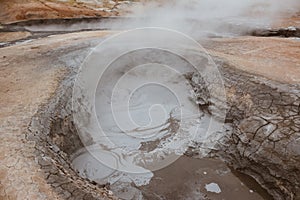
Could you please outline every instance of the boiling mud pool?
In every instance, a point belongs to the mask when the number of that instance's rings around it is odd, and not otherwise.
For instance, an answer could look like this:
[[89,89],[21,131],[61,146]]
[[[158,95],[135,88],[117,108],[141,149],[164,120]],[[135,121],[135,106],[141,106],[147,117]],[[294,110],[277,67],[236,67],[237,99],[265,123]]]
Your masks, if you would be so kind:
[[[213,148],[215,143],[223,136],[219,129],[223,126],[208,115],[201,112],[193,98],[191,86],[184,76],[175,70],[163,65],[155,64],[148,64],[133,68],[124,74],[107,77],[107,84],[103,84],[96,89],[95,106],[98,119],[102,132],[93,134],[93,144],[83,149],[78,150],[73,156],[72,165],[82,176],[102,184],[109,183],[114,194],[122,199],[242,199],[257,200],[263,198],[252,188],[247,186],[238,179],[222,161],[205,158],[207,151],[199,149],[199,159],[183,156],[189,146],[191,146],[196,142],[205,144],[205,148]],[[113,80],[117,80],[115,85],[109,85]]]

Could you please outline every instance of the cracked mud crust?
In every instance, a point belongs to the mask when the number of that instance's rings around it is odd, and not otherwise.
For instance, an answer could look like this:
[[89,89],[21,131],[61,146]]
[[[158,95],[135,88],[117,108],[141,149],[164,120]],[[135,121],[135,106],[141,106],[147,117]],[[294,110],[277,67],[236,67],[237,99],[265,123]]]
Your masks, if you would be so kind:
[[[299,85],[285,84],[269,80],[259,76],[239,71],[236,68],[223,61],[218,61],[218,65],[223,78],[227,96],[227,102],[223,102],[228,106],[225,122],[225,133],[223,138],[219,140],[215,150],[212,150],[212,154],[219,157],[235,169],[243,173],[251,176],[272,195],[274,199],[299,199],[300,195],[300,171],[299,167],[300,159],[300,131],[300,89]],[[193,148],[189,155],[197,155],[197,148]],[[212,108],[215,106],[212,99],[211,101]],[[194,87],[198,85],[193,83]],[[197,145],[201,148],[201,144]]]
[[220,151],[216,152],[223,160],[236,169],[255,178],[275,199],[300,199],[300,172],[299,168],[300,160],[300,123],[300,87],[299,42],[293,39],[275,38],[239,37],[241,38],[221,39],[213,39],[204,45],[216,59],[225,84],[228,108],[226,119],[227,133],[219,145]]
[[[78,68],[90,49],[111,32],[96,31],[52,36],[0,49],[0,68],[1,72],[0,81],[0,125],[0,161],[0,199],[111,199],[115,198],[105,186],[99,185],[82,178],[70,167],[69,154],[82,146],[75,135],[76,131],[73,126],[69,105],[72,82]],[[246,37],[238,39],[218,39],[212,40],[206,46],[212,55],[217,57],[220,71],[223,76],[229,105],[226,122],[227,133],[220,144],[221,151],[215,153],[236,169],[253,177],[276,199],[299,199],[300,175],[299,169],[300,157],[299,147],[300,111],[300,104],[299,100],[300,92],[298,76],[300,59],[298,55],[299,42],[280,38],[255,38]],[[259,45],[264,48],[263,53],[256,51]],[[284,66],[287,70],[283,70],[280,66]]]
[[227,115],[227,121],[231,121],[225,141],[221,147],[221,157],[232,166],[244,173],[252,176],[276,199],[299,199],[300,195],[300,171],[299,167],[300,159],[300,139],[300,120],[300,87],[276,83],[265,79],[241,73],[238,75],[232,73],[230,68],[225,68],[221,71],[224,74],[228,97],[227,101],[229,108]]
[[[49,122],[52,113],[47,111],[55,101],[54,99],[59,96],[59,87],[64,79],[70,76],[73,70],[77,69],[89,50],[94,38],[103,36],[108,33],[102,32],[95,32],[88,34],[75,34],[58,36],[54,38],[47,38],[35,41],[31,43],[9,47],[1,49],[1,67],[0,88],[1,92],[0,101],[1,114],[0,119],[1,124],[0,135],[1,139],[0,152],[1,163],[0,170],[0,199],[58,199],[77,198],[81,199],[86,198],[90,199],[91,194],[102,199],[106,196],[110,196],[107,190],[81,179],[77,175],[73,181],[68,174],[75,173],[64,164],[68,161],[63,155],[57,153],[55,148],[48,148],[50,144],[42,144],[49,131]],[[43,124],[36,123],[34,116],[45,116]],[[34,140],[31,133],[38,134],[38,140]],[[86,192],[85,188],[93,188],[93,193]],[[53,157],[61,160],[53,160]],[[53,153],[58,154],[50,157]],[[37,128],[39,132],[34,132]]]

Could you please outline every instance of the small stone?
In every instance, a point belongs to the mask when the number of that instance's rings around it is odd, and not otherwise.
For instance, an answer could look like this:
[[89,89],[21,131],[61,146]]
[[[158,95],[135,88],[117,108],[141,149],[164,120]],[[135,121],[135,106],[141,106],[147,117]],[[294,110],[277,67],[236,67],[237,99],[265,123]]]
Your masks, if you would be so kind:
[[289,26],[287,29],[287,30],[292,31],[296,31],[297,30],[296,27],[292,26]]
[[221,193],[221,190],[218,184],[214,183],[209,183],[211,184],[207,184],[205,185],[205,189],[209,192],[217,193]]
[[108,190],[108,194],[111,195],[113,195],[113,192],[110,190]]

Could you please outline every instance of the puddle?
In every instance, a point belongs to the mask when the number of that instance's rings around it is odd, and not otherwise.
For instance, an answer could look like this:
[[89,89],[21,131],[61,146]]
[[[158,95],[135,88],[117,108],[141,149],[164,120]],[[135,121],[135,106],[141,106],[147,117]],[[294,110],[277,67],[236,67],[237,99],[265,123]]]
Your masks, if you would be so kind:
[[[101,163],[89,153],[85,152],[74,159],[72,164],[80,169],[80,175],[88,178],[102,184],[110,183],[110,188],[117,197],[127,200],[152,199],[156,200],[167,199],[186,199],[195,200],[204,199],[229,200],[233,199],[256,200],[271,199],[269,195],[254,181],[249,179],[241,179],[236,176],[236,172],[232,172],[225,163],[217,159],[205,158],[199,159],[182,156],[170,165],[162,169],[153,172],[145,173],[125,173],[110,168]],[[101,150],[97,155],[102,156],[106,156]],[[142,169],[135,168],[137,172]]]
[[260,194],[263,198],[263,199],[268,200],[273,200],[274,198],[263,188],[258,184],[256,180],[249,176],[238,171],[231,169],[232,173],[242,181],[250,190],[249,190],[251,193],[255,191]]
[[224,199],[229,200],[235,199],[252,200],[260,200],[265,199],[257,192],[256,188],[249,187],[233,174],[226,164],[219,160],[207,158],[198,159],[182,156],[175,162],[163,169],[154,172],[154,176],[148,185],[143,186],[138,188],[143,192],[144,199],[155,199],[159,200],[164,199],[180,199],[184,200],[187,199],[191,200],[208,199],[220,200]]

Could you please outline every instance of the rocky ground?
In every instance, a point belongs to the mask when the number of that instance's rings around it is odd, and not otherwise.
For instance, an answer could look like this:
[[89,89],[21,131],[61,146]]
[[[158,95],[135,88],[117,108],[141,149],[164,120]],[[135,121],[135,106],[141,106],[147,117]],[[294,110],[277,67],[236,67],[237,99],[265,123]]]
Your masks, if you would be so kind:
[[[115,199],[106,186],[101,186],[80,177],[69,167],[66,144],[62,133],[61,138],[55,138],[51,135],[51,131],[61,132],[57,128],[69,130],[71,126],[68,122],[69,113],[62,99],[67,98],[76,71],[91,48],[106,37],[114,33],[109,31],[86,31],[82,32],[62,34],[13,43],[9,46],[0,48],[0,162],[0,199]],[[245,37],[209,39],[202,44],[218,62],[222,74],[224,78],[229,106],[229,112],[226,120],[229,127],[230,135],[221,146],[223,150],[219,155],[230,165],[240,171],[254,177],[275,199],[300,199],[299,145],[300,113],[300,42],[299,38],[244,36]],[[112,2],[104,5],[110,10],[96,9],[92,6],[72,1],[65,2],[61,1],[46,2],[30,0],[26,1],[1,1],[0,18],[2,24],[22,20],[42,18],[72,17],[77,16],[79,11],[84,16],[109,16],[118,14]],[[32,36],[30,32],[0,32],[0,42],[9,42]],[[279,21],[275,28],[285,28],[290,25],[300,28],[299,16]]]

